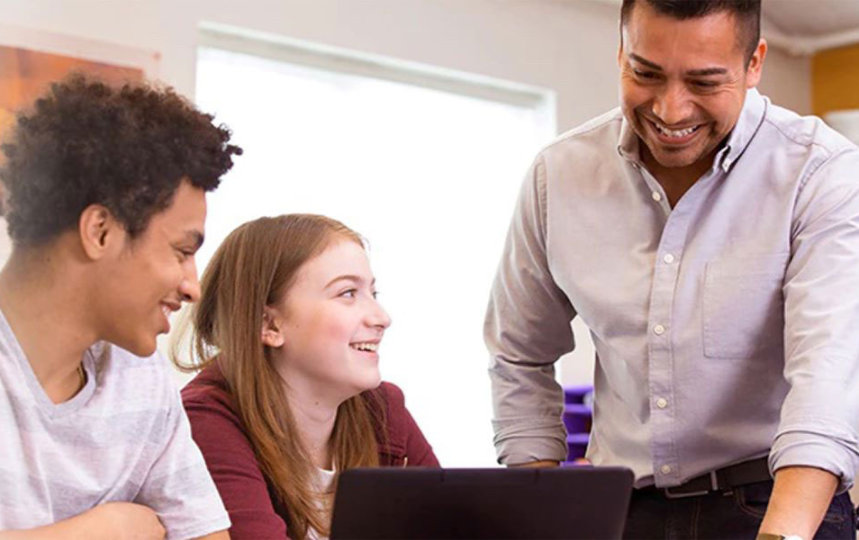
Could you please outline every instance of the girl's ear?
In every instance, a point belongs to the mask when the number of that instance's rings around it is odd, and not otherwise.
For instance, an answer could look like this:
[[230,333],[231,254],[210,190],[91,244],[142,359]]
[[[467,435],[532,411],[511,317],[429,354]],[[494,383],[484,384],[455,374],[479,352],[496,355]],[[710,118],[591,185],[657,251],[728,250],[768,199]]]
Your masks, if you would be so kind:
[[275,348],[279,348],[283,346],[285,342],[285,338],[282,332],[283,321],[275,309],[266,306],[264,308],[262,329],[261,330],[261,339],[263,344],[269,347]]

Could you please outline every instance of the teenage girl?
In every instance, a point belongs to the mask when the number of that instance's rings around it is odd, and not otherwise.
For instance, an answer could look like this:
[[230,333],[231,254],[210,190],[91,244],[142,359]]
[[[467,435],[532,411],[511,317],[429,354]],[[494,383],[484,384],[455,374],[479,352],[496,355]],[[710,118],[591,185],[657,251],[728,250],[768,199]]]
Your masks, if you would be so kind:
[[194,436],[231,517],[231,538],[327,538],[337,473],[353,467],[394,466],[439,466],[433,451],[404,405],[402,390],[379,379],[379,347],[391,320],[376,299],[375,284],[362,238],[344,225],[327,217],[298,214],[252,220],[232,232],[218,249],[203,275],[201,297],[192,314],[194,349],[204,368],[181,392]]

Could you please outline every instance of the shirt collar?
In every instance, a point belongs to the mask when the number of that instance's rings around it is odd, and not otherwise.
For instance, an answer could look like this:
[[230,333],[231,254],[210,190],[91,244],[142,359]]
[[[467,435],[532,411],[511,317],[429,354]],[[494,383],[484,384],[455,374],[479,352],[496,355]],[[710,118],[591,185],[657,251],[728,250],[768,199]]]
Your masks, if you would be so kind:
[[763,122],[769,101],[754,88],[747,91],[744,104],[736,125],[730,134],[726,143],[716,156],[715,163],[721,166],[724,171],[728,172],[733,165],[743,153]]
[[[770,101],[760,94],[757,89],[753,88],[747,91],[743,106],[735,126],[729,135],[726,143],[718,153],[714,161],[714,166],[720,166],[726,173],[742,154],[759,128],[764,118]],[[617,149],[619,156],[637,165],[641,165],[639,150],[640,141],[624,115],[622,121]]]

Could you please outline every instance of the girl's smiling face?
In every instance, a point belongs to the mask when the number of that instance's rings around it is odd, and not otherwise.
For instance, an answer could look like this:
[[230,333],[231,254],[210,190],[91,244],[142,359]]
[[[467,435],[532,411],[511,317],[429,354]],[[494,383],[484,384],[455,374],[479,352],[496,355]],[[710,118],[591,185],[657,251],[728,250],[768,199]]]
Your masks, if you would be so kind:
[[376,299],[375,282],[364,247],[351,239],[335,238],[328,247],[300,267],[293,284],[276,304],[267,307],[262,335],[263,343],[273,349],[273,364],[295,397],[308,398],[334,406],[359,393],[376,387],[381,383],[378,349],[385,330],[392,321]]

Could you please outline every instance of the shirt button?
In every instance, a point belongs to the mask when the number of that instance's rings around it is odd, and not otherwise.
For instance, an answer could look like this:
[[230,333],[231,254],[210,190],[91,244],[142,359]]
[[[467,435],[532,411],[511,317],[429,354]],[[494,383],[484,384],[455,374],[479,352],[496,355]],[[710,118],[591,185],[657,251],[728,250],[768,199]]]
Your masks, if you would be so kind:
[[672,468],[671,466],[666,464],[667,465],[662,465],[660,468],[661,473],[666,474],[666,475],[671,473],[672,472]]
[[674,262],[675,258],[671,253],[664,255],[663,260],[666,264],[670,264]]
[[666,329],[663,325],[659,324],[655,325],[657,326],[654,326],[653,330],[656,335],[660,335],[664,334]]
[[668,405],[668,401],[664,398],[659,398],[656,400],[656,404],[659,409],[665,409]]
[[661,194],[658,192],[654,191],[653,193],[652,191],[652,199],[657,202],[660,202],[662,198]]

